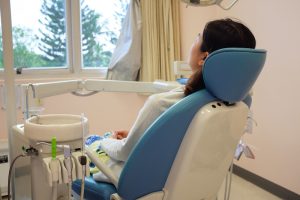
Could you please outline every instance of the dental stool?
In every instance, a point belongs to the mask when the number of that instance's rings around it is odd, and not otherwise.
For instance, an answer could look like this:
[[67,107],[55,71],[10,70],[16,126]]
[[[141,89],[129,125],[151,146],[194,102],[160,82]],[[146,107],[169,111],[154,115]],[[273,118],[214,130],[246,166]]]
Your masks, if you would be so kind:
[[[241,136],[243,135],[249,109],[251,98],[248,94],[262,69],[266,58],[266,50],[240,48],[226,48],[211,53],[206,60],[203,67],[203,76],[206,89],[194,93],[186,97],[171,107],[158,118],[147,130],[144,135],[135,146],[123,168],[119,177],[116,177],[117,181],[112,184],[97,182],[88,177],[85,182],[85,199],[92,200],[109,200],[113,194],[113,199],[136,200],[134,199],[147,200],[206,200],[215,199],[233,159],[234,153]],[[80,181],[73,183],[73,190],[80,195]]]

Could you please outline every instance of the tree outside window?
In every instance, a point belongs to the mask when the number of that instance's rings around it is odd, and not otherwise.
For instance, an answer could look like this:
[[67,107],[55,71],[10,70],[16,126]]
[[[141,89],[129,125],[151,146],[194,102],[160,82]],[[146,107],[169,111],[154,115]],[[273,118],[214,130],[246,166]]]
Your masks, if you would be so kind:
[[42,17],[39,20],[40,27],[39,32],[41,36],[39,38],[38,47],[41,52],[41,56],[47,65],[48,66],[65,66],[67,61],[66,31],[65,3],[65,1],[61,0],[43,0],[40,11],[42,13]]
[[[82,36],[82,42],[83,64],[84,67],[107,67],[109,63],[114,49],[120,33],[122,23],[125,16],[126,12],[129,2],[129,0],[120,0],[108,1],[104,2],[105,4],[109,3],[111,4],[108,8],[112,10],[110,13],[104,12],[104,8],[100,9],[105,5],[99,5],[99,0],[81,0],[81,14]],[[95,10],[90,9],[94,8]]]
[[[14,60],[14,67],[19,68],[38,68],[42,67],[46,68],[53,67],[66,67],[66,51],[65,47],[66,45],[65,40],[66,36],[65,17],[65,0],[26,0],[26,2],[21,0],[11,0],[12,26]],[[51,35],[51,30],[57,30],[56,34]],[[48,26],[44,26],[43,22],[49,22]],[[48,42],[50,37],[54,43]],[[62,32],[60,32],[61,24],[63,27]],[[22,11],[27,9],[27,12]],[[55,55],[52,58],[51,55]]]
[[[26,10],[26,8],[22,8],[20,4],[26,5],[23,0],[11,0],[12,9],[13,33],[14,66],[25,68],[37,68],[42,67],[46,68],[61,67],[67,68],[68,59],[68,52],[71,56],[73,54],[67,51],[67,34],[66,11],[65,0],[26,0],[27,5],[31,7],[32,12],[19,12],[20,9]],[[107,67],[116,44],[117,39],[121,28],[121,24],[126,12],[127,6],[130,0],[112,0],[108,1],[90,0],[80,0],[81,10],[81,30],[82,28],[81,39],[82,59],[84,67]],[[2,44],[0,50],[0,67],[2,62]],[[110,3],[112,9],[103,9]],[[35,15],[34,21],[26,20]],[[30,6],[35,5],[35,7]]]

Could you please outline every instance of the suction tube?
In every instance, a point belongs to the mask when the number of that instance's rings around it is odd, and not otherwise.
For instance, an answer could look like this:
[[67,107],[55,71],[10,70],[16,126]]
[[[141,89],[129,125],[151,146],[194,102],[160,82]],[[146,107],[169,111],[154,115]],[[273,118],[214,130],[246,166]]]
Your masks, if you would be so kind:
[[82,132],[82,155],[83,156],[79,157],[79,162],[81,163],[82,167],[82,178],[81,187],[80,200],[84,200],[84,192],[85,182],[85,178],[86,170],[85,172],[86,167],[87,159],[85,155],[84,156],[85,145],[84,138],[86,131],[84,123],[85,118],[83,112],[81,115]]

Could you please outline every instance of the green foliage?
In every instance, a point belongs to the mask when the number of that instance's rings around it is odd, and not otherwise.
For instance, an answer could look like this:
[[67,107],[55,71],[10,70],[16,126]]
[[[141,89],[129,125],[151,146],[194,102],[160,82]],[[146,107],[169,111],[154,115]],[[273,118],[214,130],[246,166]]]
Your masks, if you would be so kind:
[[39,43],[39,48],[43,53],[43,58],[45,62],[46,62],[48,66],[62,66],[66,65],[66,31],[65,26],[66,28],[65,21],[65,5],[63,0],[43,0],[40,12],[44,15],[44,18],[39,20],[39,23],[43,25],[44,29],[38,29],[42,36]]
[[42,57],[40,55],[36,54],[34,50],[35,46],[37,46],[37,38],[33,35],[32,30],[26,28],[18,27],[13,27],[13,41],[14,61],[14,66],[17,67],[21,67],[25,68],[32,67],[36,67],[45,66],[46,64]]
[[[104,19],[103,16],[97,13],[88,6],[85,2],[85,0],[81,0],[82,44],[83,64],[87,67],[107,67],[109,63],[112,53],[112,52],[104,49],[108,42],[115,45],[117,40],[117,36],[114,31],[109,30],[107,24],[107,20]],[[39,21],[44,27],[44,29],[39,29],[42,36],[40,39],[39,48],[44,54],[44,60],[56,66],[61,66],[65,64],[66,60],[66,44],[65,21],[65,12],[63,0],[44,0],[41,9],[41,13],[45,16],[44,19]],[[120,20],[121,15],[124,16],[124,12],[118,11],[118,13],[114,16]],[[127,0],[119,0],[124,11],[124,5],[127,5]],[[103,39],[99,43],[99,38]]]
[[[65,20],[65,6],[62,0],[44,0],[41,9],[41,13],[45,16],[42,20],[38,21],[43,25],[44,29],[39,29],[42,36],[40,39],[39,48],[44,54],[43,58],[48,63],[53,66],[60,66],[65,65],[66,61],[66,43]],[[111,56],[111,52],[104,51],[103,48],[104,44],[97,43],[97,37],[100,37],[102,35],[108,35],[112,33],[107,30],[107,22],[103,20],[101,15],[97,13],[86,5],[84,0],[81,0],[81,4],[82,8],[81,10],[82,28],[82,46],[83,60],[84,66],[92,67],[99,66],[103,67],[108,65]]]
[[97,37],[104,35],[109,35],[109,31],[107,29],[107,21],[102,19],[104,18],[101,15],[96,13],[95,11],[90,9],[88,5],[86,5],[84,0],[81,0],[81,4],[82,10],[81,8],[82,30],[82,46],[83,60],[84,66],[89,67],[94,67],[96,66],[105,67],[108,65],[111,54],[103,50],[104,44],[97,43]]
[[[32,30],[27,28],[21,27],[13,27],[12,31],[13,41],[14,62],[14,66],[18,68],[19,67],[25,68],[30,67],[39,67],[45,65],[45,63],[40,55],[36,54],[34,50],[34,48],[37,44],[37,38],[33,36],[33,34]],[[0,34],[0,68],[3,68],[3,53],[2,38],[2,34]]]

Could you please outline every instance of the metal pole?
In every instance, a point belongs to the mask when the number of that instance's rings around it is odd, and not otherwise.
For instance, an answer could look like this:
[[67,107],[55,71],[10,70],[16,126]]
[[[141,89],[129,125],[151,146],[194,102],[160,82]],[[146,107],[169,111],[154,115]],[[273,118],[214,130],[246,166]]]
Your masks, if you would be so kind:
[[[12,30],[11,16],[10,1],[6,0],[0,0],[1,21],[2,25],[3,56],[4,72],[4,83],[6,90],[5,96],[7,105],[6,106],[6,121],[8,137],[9,149],[9,157],[10,162],[13,160],[12,156],[12,127],[17,123],[16,116],[16,110],[15,87],[15,82],[13,58]],[[15,200],[14,190],[15,192],[14,183],[14,177],[12,180],[12,196]]]

